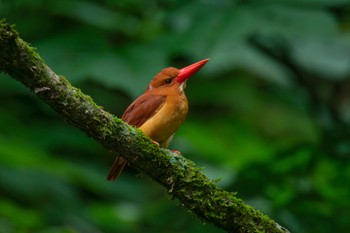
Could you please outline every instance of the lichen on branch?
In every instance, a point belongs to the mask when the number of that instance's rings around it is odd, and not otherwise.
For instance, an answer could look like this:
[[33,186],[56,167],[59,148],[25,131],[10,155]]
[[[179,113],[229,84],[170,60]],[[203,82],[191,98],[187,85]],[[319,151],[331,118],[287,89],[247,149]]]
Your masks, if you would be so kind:
[[30,45],[21,39],[12,26],[1,20],[0,25],[0,71],[6,73],[23,84],[44,101],[71,124],[79,128],[114,154],[121,155],[127,159],[133,167],[146,174],[166,188],[171,196],[179,200],[184,207],[203,221],[210,223],[229,232],[241,233],[256,232],[282,233],[287,231],[265,215],[244,203],[241,199],[237,198],[234,193],[222,190],[211,180],[191,161],[179,155],[158,147],[138,129],[131,127],[120,119],[105,111],[79,89],[72,86],[65,77],[55,74],[45,63]]

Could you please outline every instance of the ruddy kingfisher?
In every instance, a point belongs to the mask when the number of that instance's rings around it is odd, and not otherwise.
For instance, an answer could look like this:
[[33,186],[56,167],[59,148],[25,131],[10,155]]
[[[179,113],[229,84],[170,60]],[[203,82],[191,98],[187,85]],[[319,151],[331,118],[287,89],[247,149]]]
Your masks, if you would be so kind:
[[[188,102],[184,92],[186,85],[186,81],[206,64],[209,59],[205,59],[181,69],[170,67],[164,69],[155,76],[148,86],[144,94],[140,96],[126,109],[121,118],[125,122],[135,127],[139,128],[157,144],[161,147],[167,148],[174,134],[184,121],[188,112]],[[128,161],[119,155],[115,160],[111,168],[107,177],[107,180],[111,181],[116,179],[121,173]]]

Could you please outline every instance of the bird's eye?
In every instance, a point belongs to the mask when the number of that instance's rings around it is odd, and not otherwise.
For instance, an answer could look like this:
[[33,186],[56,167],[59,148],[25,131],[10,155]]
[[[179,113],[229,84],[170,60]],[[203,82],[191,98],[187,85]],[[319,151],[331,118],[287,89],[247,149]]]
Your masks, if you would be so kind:
[[165,82],[166,84],[170,84],[172,81],[172,79],[170,78],[166,79]]

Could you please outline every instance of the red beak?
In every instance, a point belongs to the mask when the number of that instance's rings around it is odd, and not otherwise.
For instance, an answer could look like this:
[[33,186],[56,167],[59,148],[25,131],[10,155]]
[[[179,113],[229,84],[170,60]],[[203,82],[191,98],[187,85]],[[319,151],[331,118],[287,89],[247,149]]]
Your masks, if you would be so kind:
[[203,60],[202,60],[193,64],[183,68],[179,70],[179,73],[175,80],[176,82],[181,83],[185,82],[185,81],[193,75],[205,65],[209,60],[210,59],[205,59]]

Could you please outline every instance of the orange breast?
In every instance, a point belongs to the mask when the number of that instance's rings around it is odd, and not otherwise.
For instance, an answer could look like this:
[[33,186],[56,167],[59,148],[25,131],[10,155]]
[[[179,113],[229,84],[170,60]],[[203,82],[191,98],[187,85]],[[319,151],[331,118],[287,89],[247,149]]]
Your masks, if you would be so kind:
[[188,104],[187,99],[185,95],[177,96],[173,96],[171,95],[167,97],[166,101],[160,110],[152,117],[145,122],[140,128],[143,132],[161,145],[166,147],[168,143],[166,142],[175,132],[181,125],[185,119],[188,111]]

